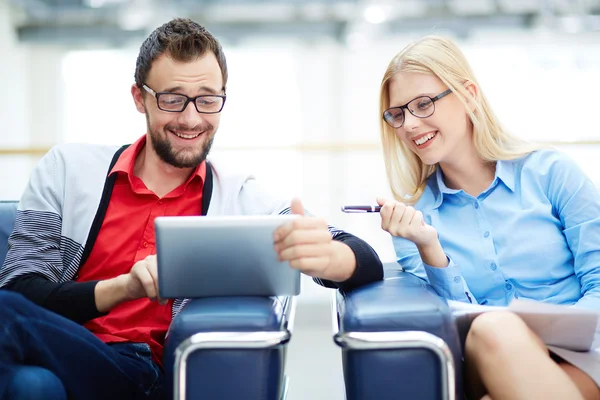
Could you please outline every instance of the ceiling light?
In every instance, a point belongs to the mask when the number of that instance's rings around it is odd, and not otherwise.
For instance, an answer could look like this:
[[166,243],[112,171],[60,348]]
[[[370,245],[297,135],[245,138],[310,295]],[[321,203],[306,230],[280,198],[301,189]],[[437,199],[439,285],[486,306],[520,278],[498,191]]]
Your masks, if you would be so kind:
[[374,24],[379,24],[385,21],[386,18],[384,10],[379,6],[367,6],[364,12],[364,17],[367,22]]

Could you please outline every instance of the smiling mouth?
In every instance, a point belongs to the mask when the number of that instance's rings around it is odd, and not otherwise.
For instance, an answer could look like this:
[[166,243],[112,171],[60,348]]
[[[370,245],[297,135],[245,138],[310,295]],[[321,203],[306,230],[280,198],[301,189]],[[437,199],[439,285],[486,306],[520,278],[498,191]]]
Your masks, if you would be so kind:
[[196,138],[202,134],[202,132],[197,133],[193,134],[184,134],[176,131],[170,130],[170,132],[179,137],[185,139],[191,140]]
[[425,143],[434,138],[437,134],[437,132],[432,132],[416,140],[414,140],[414,143],[418,146],[419,146]]

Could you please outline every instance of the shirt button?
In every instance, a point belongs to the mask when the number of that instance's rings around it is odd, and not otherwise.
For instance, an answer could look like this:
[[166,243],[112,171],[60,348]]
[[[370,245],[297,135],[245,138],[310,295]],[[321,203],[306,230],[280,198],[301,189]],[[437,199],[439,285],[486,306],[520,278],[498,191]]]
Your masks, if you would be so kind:
[[490,266],[491,270],[495,271],[497,269],[497,265],[494,263],[493,262]]
[[479,208],[479,204],[480,203],[476,202],[474,204],[475,209],[478,209]]
[[148,242],[144,241],[143,243],[143,247],[146,248],[148,247]]
[[483,236],[485,237],[483,238],[488,238],[490,234],[489,231],[485,231]]
[[513,286],[509,283],[508,282],[505,286],[506,290],[510,291],[511,289],[512,291]]
[[158,200],[157,203],[158,205],[162,205],[163,203],[163,201],[162,200]]
[[458,276],[457,275],[454,279],[454,282],[459,283],[461,280],[462,279]]

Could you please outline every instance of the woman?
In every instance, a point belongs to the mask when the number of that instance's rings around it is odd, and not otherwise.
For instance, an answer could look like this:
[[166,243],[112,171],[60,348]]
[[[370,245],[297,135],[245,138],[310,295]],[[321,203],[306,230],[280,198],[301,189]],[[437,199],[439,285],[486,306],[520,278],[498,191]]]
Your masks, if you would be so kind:
[[[491,305],[507,305],[512,299],[523,298],[600,310],[600,193],[574,162],[558,151],[537,147],[506,132],[492,111],[460,49],[451,41],[441,37],[429,36],[409,45],[391,61],[382,81],[380,102],[382,140],[388,178],[395,200],[378,199],[381,208],[382,228],[392,234],[399,263],[408,271],[427,279],[439,294],[448,299]],[[475,318],[466,341],[467,385],[470,397],[492,399],[600,399],[599,365],[592,371],[586,371],[552,353],[518,316],[508,312],[490,312]],[[558,108],[547,113],[566,114],[567,110]],[[514,96],[531,96],[525,91],[515,91]]]

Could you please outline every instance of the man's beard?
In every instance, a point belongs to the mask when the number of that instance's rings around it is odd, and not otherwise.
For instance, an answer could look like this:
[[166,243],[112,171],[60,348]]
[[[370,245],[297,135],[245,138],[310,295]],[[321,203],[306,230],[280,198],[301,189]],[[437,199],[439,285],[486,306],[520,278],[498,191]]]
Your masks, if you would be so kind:
[[204,135],[211,135],[204,144],[200,152],[191,152],[184,149],[176,153],[167,137],[171,134],[168,130],[179,131],[189,131],[189,129],[171,126],[167,126],[163,127],[166,137],[164,137],[152,129],[148,120],[148,130],[150,134],[151,143],[154,150],[161,160],[169,164],[178,168],[195,168],[203,162],[207,158],[214,140],[214,127],[210,124],[206,124],[199,130],[197,126],[193,131],[200,131]]

